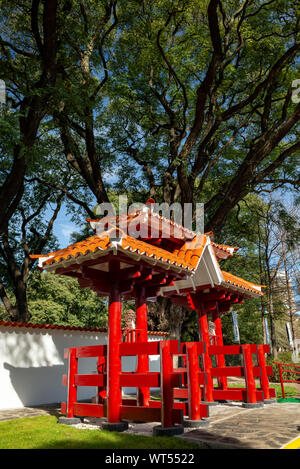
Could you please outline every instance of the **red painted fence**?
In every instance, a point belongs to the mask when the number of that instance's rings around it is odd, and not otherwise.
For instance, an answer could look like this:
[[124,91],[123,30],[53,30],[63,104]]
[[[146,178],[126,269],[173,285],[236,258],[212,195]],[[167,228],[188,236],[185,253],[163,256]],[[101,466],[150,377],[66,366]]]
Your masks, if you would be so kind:
[[[180,344],[176,339],[167,341],[143,342],[132,341],[119,343],[119,356],[138,356],[160,355],[160,372],[121,372],[119,378],[120,387],[135,387],[139,389],[161,388],[161,401],[148,400],[141,403],[139,398],[122,399],[118,414],[120,419],[160,422],[163,427],[170,427],[177,423],[182,423],[183,415],[192,420],[198,420],[208,416],[207,404],[214,401],[231,400],[245,402],[252,404],[265,401],[275,396],[275,390],[269,387],[268,375],[272,375],[272,367],[266,366],[265,353],[269,353],[269,345],[243,345],[223,346],[211,345],[207,347],[204,342],[189,342]],[[70,348],[65,351],[65,358],[68,358],[68,374],[63,376],[63,383],[67,388],[67,402],[62,404],[61,410],[67,417],[80,416],[107,417],[107,368],[106,364],[107,345]],[[97,388],[96,403],[77,403],[77,386],[92,386]],[[88,375],[78,374],[78,359],[87,357],[98,357],[97,373]],[[241,355],[243,360],[243,366],[225,366],[225,360],[215,360],[219,366],[213,367],[211,356]],[[231,388],[227,386],[227,377],[240,377],[245,379],[245,387]],[[180,357],[182,363],[180,367],[174,368],[174,356]],[[260,386],[256,388],[255,378],[259,378]],[[214,387],[214,377],[218,382],[218,388]],[[253,364],[253,356],[256,357],[257,365]]]
[[[300,374],[300,365],[290,364],[283,363],[279,362],[275,362],[273,363],[278,365],[282,392],[282,396],[285,400],[285,393],[284,386],[284,382],[291,382],[295,383],[300,384],[300,380],[296,380],[284,379],[283,377],[283,373],[285,372],[287,373]],[[285,367],[299,368],[299,371],[296,371],[292,369],[285,369],[281,368],[284,366]]]
[[[178,354],[178,341],[120,343],[120,356],[160,355],[161,365],[161,371],[142,373],[120,372],[120,387],[161,387],[161,401],[150,401],[148,406],[137,406],[137,399],[123,399],[120,408],[120,419],[161,422],[163,427],[172,426],[177,423],[182,423],[183,415],[185,408],[184,404],[174,402],[173,389],[179,386],[179,375],[173,369],[173,355]],[[65,358],[68,358],[68,375],[63,375],[63,385],[68,386],[67,403],[62,403],[61,410],[67,417],[82,416],[107,417],[106,398],[105,390],[107,380],[106,367],[99,368],[99,362],[105,363],[105,359],[107,352],[107,346],[91,346],[85,347],[70,348],[65,351]],[[77,386],[94,386],[101,390],[100,398],[96,404],[77,403]],[[85,357],[98,357],[98,373],[90,375],[78,375],[78,359]]]
[[[216,401],[229,400],[251,403],[263,402],[275,397],[275,390],[269,387],[269,383],[268,376],[273,374],[272,367],[266,365],[265,354],[270,352],[269,346],[252,344],[223,346],[210,346],[205,350],[205,343],[199,343],[198,354],[202,359],[203,367],[199,373],[199,382],[202,387],[202,399],[203,403],[207,403]],[[222,366],[212,367],[211,357],[218,355],[241,355],[243,360],[243,366]],[[183,384],[180,390],[175,389],[175,397],[188,399],[190,395],[188,390],[189,386],[188,381],[186,376],[188,368],[186,365],[181,371]],[[237,377],[245,379],[245,388],[235,388],[225,387],[223,383],[219,378],[223,377]],[[192,343],[183,343],[181,346],[181,351],[186,354],[186,348]],[[255,378],[259,378],[260,383],[260,387],[256,388]],[[218,387],[214,387],[214,378],[218,378]],[[256,356],[257,366],[253,365],[253,355]]]

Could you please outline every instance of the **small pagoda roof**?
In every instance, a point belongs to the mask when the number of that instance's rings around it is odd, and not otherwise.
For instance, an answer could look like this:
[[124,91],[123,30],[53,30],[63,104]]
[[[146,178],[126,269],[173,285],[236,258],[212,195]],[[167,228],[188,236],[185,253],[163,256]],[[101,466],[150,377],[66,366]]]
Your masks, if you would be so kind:
[[239,247],[234,247],[226,245],[219,244],[212,241],[212,246],[218,259],[227,259],[228,257],[232,257],[234,253],[238,250],[239,250]]
[[[173,286],[161,287],[160,291],[160,295],[165,296],[171,296],[174,294],[184,294],[190,291],[205,291],[213,288],[226,290],[236,294],[243,298],[259,297],[263,295],[262,290],[263,286],[252,283],[225,271],[221,270],[218,253],[216,253],[216,243],[212,242],[209,236],[206,234],[206,242],[202,252],[201,257],[195,272],[190,278],[176,280]],[[230,248],[235,250],[237,248]]]
[[[98,234],[100,234],[110,226],[116,226],[130,234],[130,229],[137,227],[141,235],[140,239],[151,243],[153,240],[166,239],[178,245],[182,244],[186,241],[192,241],[197,235],[197,233],[153,211],[150,204],[147,203],[143,208],[129,214],[124,214],[117,216],[109,216],[99,219],[87,219],[94,231]],[[146,236],[142,236],[143,232]]]
[[[112,258],[120,262],[120,271],[136,266],[145,269],[153,268],[156,273],[163,272],[169,274],[169,281],[159,289],[159,295],[169,296],[190,291],[204,290],[208,288],[219,287],[238,293],[243,297],[256,297],[262,295],[261,286],[251,283],[222,270],[218,262],[231,256],[240,248],[216,243],[211,238],[213,233],[198,234],[164,217],[153,211],[152,202],[146,204],[142,209],[128,215],[127,214],[116,217],[105,217],[97,220],[88,220],[96,234],[80,242],[70,245],[63,249],[43,255],[31,255],[31,258],[39,258],[39,269],[60,274],[64,274],[78,278],[79,283],[82,287],[90,285],[87,279],[87,272],[83,273],[83,267],[88,267],[92,279],[99,277],[99,282],[106,283],[102,273],[109,271],[109,263]],[[136,238],[130,235],[136,227]]]
[[255,284],[251,282],[245,280],[228,272],[222,270],[222,273],[224,280],[222,283],[222,287],[226,285],[229,289],[234,290],[241,293],[246,296],[263,296],[262,288],[265,286]]
[[117,227],[112,227],[111,229],[102,233],[90,237],[83,241],[71,245],[63,249],[44,255],[31,255],[31,258],[39,258],[39,268],[50,272],[55,270],[60,267],[69,267],[73,264],[81,264],[88,260],[100,261],[103,256],[111,253],[115,255],[121,254],[138,262],[142,260],[149,264],[161,266],[167,270],[173,270],[176,272],[183,272],[191,275],[196,269],[207,238],[203,235],[195,235],[193,239],[184,242],[180,248],[173,252],[140,240],[134,238],[128,235],[121,229]]

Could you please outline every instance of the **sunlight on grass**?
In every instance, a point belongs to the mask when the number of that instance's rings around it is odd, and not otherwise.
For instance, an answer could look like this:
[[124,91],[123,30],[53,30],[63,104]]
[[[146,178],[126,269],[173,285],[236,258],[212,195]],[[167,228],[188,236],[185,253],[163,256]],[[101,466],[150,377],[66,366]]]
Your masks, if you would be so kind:
[[[298,391],[297,390],[294,386],[288,385],[284,385],[285,393],[287,397],[293,397],[298,395]],[[282,396],[281,384],[270,384],[270,388],[275,388],[277,398],[281,398]],[[231,388],[236,388],[245,387],[245,385],[240,383],[230,383],[227,385]],[[217,384],[215,387],[217,388]]]
[[0,422],[0,449],[186,449],[199,448],[199,446],[192,445],[174,437],[150,437],[95,430],[84,430],[65,425],[58,424],[55,416],[44,415],[42,416]]
[[[289,397],[297,396],[298,392],[296,388],[294,386],[284,385],[285,394],[288,398]],[[275,388],[276,390],[276,396],[277,398],[281,398],[282,396],[281,384],[273,384],[269,386],[272,388]]]

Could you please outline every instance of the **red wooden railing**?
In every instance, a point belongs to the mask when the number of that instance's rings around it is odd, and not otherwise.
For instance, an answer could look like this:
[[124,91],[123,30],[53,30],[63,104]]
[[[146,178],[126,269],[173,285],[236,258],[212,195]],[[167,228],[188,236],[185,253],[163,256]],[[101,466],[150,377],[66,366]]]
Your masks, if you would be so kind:
[[[126,372],[120,372],[120,387],[135,387],[140,388],[161,387],[161,401],[149,401],[148,406],[139,406],[137,399],[123,399],[119,411],[119,419],[124,419],[154,422],[161,422],[163,427],[169,427],[182,422],[185,407],[184,403],[175,403],[173,389],[179,386],[179,375],[173,370],[173,355],[178,354],[179,345],[177,340],[170,341],[136,342],[124,342],[120,344],[119,349],[120,356],[160,355],[160,372],[136,373]],[[67,402],[62,402],[61,411],[68,417],[81,416],[92,417],[107,417],[107,405],[106,392],[107,377],[105,363],[107,352],[107,345],[94,346],[70,348],[65,351],[65,358],[68,358],[68,374],[63,376],[63,385],[67,386]],[[77,402],[77,386],[94,386],[101,390],[100,398],[96,404]],[[85,357],[98,357],[98,373],[88,375],[78,374],[78,359]]]
[[284,372],[296,374],[300,374],[300,371],[299,371],[295,371],[290,369],[282,369],[282,366],[295,368],[299,368],[299,370],[300,370],[300,365],[290,364],[283,363],[279,362],[275,362],[273,363],[278,365],[281,386],[282,392],[282,396],[285,400],[285,393],[284,386],[284,382],[291,382],[295,383],[300,384],[300,380],[295,380],[285,379],[283,378],[283,374]]
[[[77,403],[77,390],[78,386],[93,386],[101,390],[101,396],[103,400],[106,395],[106,378],[105,365],[107,353],[107,345],[100,345],[96,346],[77,347],[66,349],[64,353],[64,358],[68,360],[68,374],[64,375],[62,384],[67,387],[67,402],[63,402],[61,405],[61,412],[68,417],[71,418],[75,416],[96,417],[104,417],[106,414],[106,409],[104,403],[88,404]],[[88,375],[82,374],[78,374],[78,362],[79,358],[92,358],[97,356],[98,360],[98,373]]]
[[[243,345],[217,346],[209,346],[209,355],[223,354],[221,355],[241,355],[243,359],[243,366],[229,366],[212,368],[211,373],[213,378],[222,376],[231,377],[244,377],[246,388],[239,388],[213,389],[213,395],[215,400],[236,400],[254,404],[275,397],[275,390],[269,387],[268,375],[273,375],[272,367],[266,365],[265,354],[271,352],[268,345],[245,344]],[[255,378],[259,378],[260,382],[260,387],[256,389]],[[258,366],[254,366],[253,361],[253,354],[257,359]]]
[[[149,372],[147,368],[133,372],[120,372],[118,379],[120,387],[134,387],[138,389],[136,398],[124,399],[117,405],[117,418],[153,422],[160,421],[163,427],[169,427],[182,422],[183,415],[188,416],[190,420],[200,420],[208,416],[207,403],[222,400],[231,400],[254,404],[268,400],[275,396],[275,389],[270,389],[268,375],[272,375],[272,367],[266,365],[265,353],[269,353],[269,345],[254,345],[250,344],[226,346],[212,345],[207,347],[204,342],[189,342],[181,344],[176,340],[145,342],[131,341],[119,343],[119,357],[136,356],[138,361],[140,356],[160,355],[160,372]],[[68,417],[79,416],[108,417],[107,408],[108,400],[112,398],[107,390],[107,345],[70,348],[65,351],[65,358],[68,358],[68,374],[63,376],[63,383],[67,388],[67,402],[62,403],[61,410]],[[77,386],[95,386],[97,390],[96,404],[77,403]],[[222,365],[212,366],[210,357],[219,354],[223,356],[230,355],[241,355],[243,359],[243,366],[230,366]],[[78,374],[78,359],[85,357],[97,357],[97,373],[88,375]],[[245,387],[234,388],[222,387],[222,380],[218,378],[218,388],[214,387],[213,378],[243,377],[245,381]],[[141,399],[141,393],[147,390],[150,397],[150,388],[161,388],[161,401]],[[181,357],[181,366],[174,369],[173,360],[174,356]],[[259,378],[260,386],[256,387],[255,378]],[[256,357],[257,365],[253,364],[253,356]],[[185,402],[175,401],[184,398]],[[210,395],[210,402],[206,397]]]
[[[200,385],[203,386],[202,393],[202,401],[207,402],[212,402],[222,400],[231,400],[244,402],[252,404],[267,401],[275,397],[275,389],[270,388],[268,376],[273,374],[272,367],[266,365],[265,354],[270,352],[269,345],[259,345],[251,344],[226,346],[209,346],[205,352],[205,346],[200,343],[203,347],[199,350],[199,354],[205,367],[199,373],[199,377]],[[215,367],[211,365],[211,360],[207,360],[207,356],[211,357],[218,354],[223,355],[241,355],[243,360],[243,366],[219,366]],[[222,387],[221,377],[240,377],[245,379],[245,387],[236,388]],[[181,368],[182,380],[182,388],[179,390],[175,389],[175,397],[188,398],[187,365],[185,368]],[[183,343],[181,346],[181,351],[186,353],[186,348],[189,343]],[[219,378],[218,381],[219,386],[215,389],[213,378]],[[257,389],[255,382],[255,378],[259,378],[260,385]],[[257,366],[253,365],[253,355],[256,356]],[[208,401],[207,396],[211,396]]]
[[126,328],[122,329],[122,341],[127,343],[138,342],[140,338],[140,336],[141,330],[137,329],[133,329]]

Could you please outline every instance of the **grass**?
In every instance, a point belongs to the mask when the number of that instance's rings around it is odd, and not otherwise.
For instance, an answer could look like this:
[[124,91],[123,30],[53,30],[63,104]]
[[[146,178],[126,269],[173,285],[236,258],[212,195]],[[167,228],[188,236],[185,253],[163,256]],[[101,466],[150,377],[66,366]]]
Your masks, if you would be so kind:
[[[288,385],[284,385],[285,393],[286,397],[293,397],[298,395],[298,393],[297,389],[293,386]],[[281,384],[270,384],[270,388],[275,388],[277,398],[281,398],[282,396]],[[239,387],[243,387],[246,385],[239,383],[228,383],[228,387],[232,388]]]
[[[298,396],[298,392],[296,388],[294,386],[288,385],[285,384],[284,387],[285,391],[285,395],[287,398],[291,398],[297,396]],[[276,397],[278,398],[282,398],[282,394],[281,385],[279,384],[270,384],[270,388],[275,388],[276,392]],[[245,384],[237,383],[228,383],[228,387],[232,388],[236,388],[245,387]],[[152,396],[150,400],[161,400],[161,398],[157,396],[156,397]]]
[[[287,397],[293,397],[298,395],[298,391],[297,390],[294,386],[284,385],[285,395]],[[271,384],[270,386],[271,388],[275,388],[277,398],[282,398],[282,394],[281,385],[279,384]]]
[[57,423],[57,417],[49,415],[25,418],[0,422],[0,449],[195,449],[200,447],[184,441],[175,437],[151,437],[104,431],[83,429],[79,429],[69,426]]
[[[174,437],[148,437],[121,433],[93,430],[84,430],[57,423],[57,416],[43,415],[41,416],[11,420],[0,422],[0,449],[194,449],[199,447]],[[298,394],[297,389],[293,386],[285,385],[285,392],[286,398],[294,398]],[[276,389],[276,395],[279,400],[282,396],[281,388],[280,384],[271,384],[271,387]],[[242,385],[230,382],[229,387],[238,387]]]

